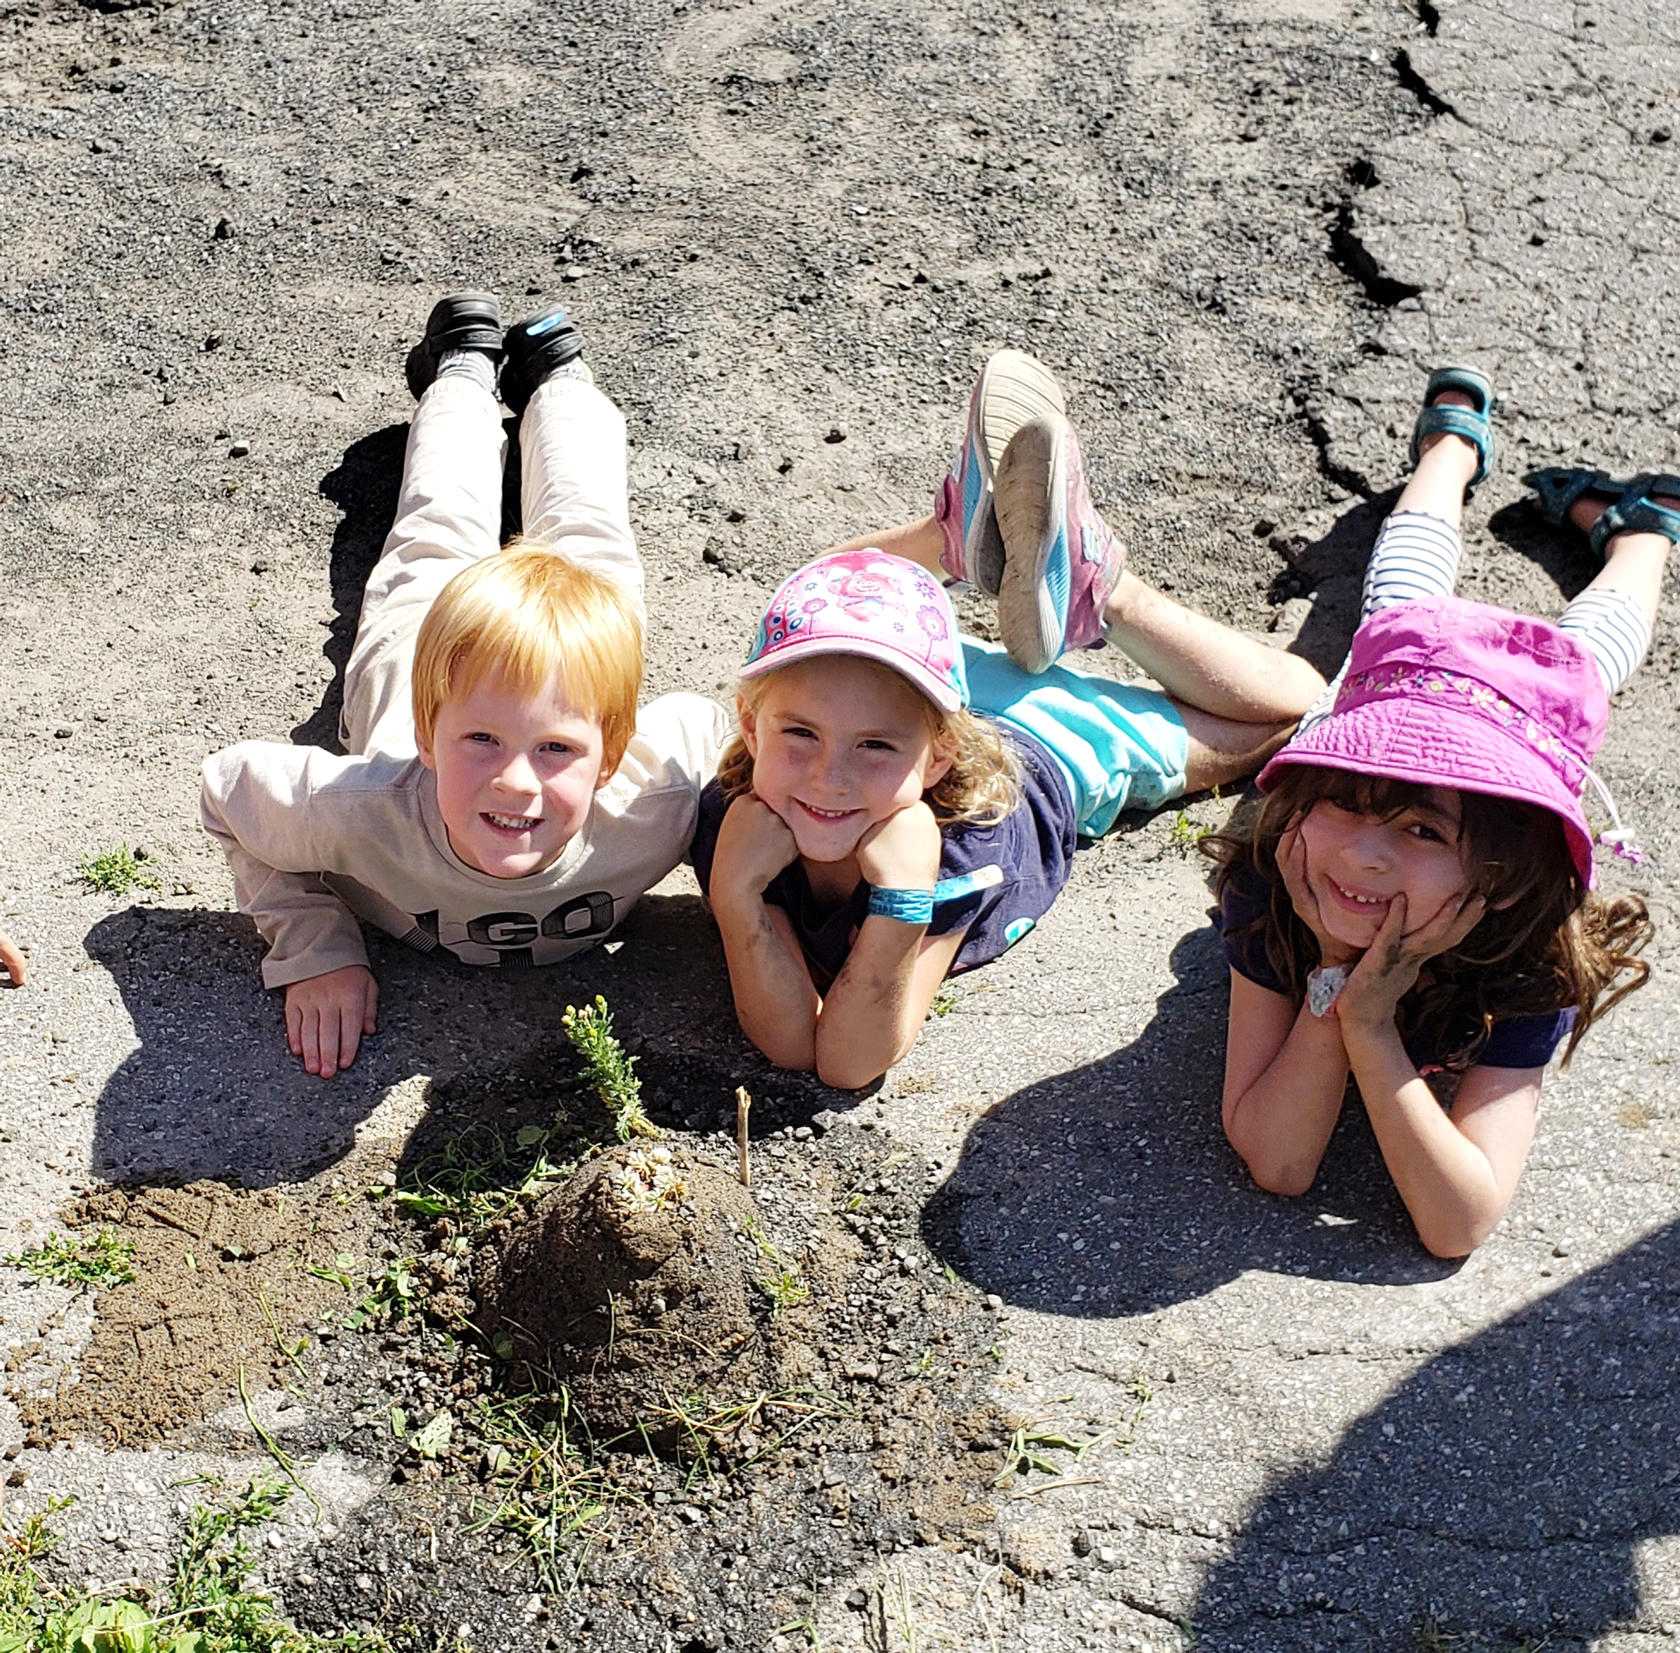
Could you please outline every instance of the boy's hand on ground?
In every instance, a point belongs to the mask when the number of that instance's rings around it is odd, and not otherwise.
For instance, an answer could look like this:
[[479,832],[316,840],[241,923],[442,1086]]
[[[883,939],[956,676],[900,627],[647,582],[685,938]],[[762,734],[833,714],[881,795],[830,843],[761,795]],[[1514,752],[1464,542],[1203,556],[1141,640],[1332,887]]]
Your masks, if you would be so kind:
[[301,1057],[308,1072],[326,1078],[353,1063],[363,1036],[376,1032],[377,982],[366,966],[348,966],[291,984],[286,990],[285,1009],[288,1044],[293,1054]]
[[1276,851],[1277,865],[1297,916],[1318,941],[1322,965],[1326,967],[1348,967],[1360,956],[1358,952],[1330,935],[1324,923],[1318,902],[1307,881],[1305,848],[1298,826],[1292,825],[1280,836]]
[[721,877],[732,887],[759,897],[771,881],[798,856],[797,843],[786,823],[754,794],[746,793],[733,800],[722,822],[714,855],[713,881]]
[[25,983],[27,971],[24,953],[8,933],[0,928],[0,968],[9,978],[13,986],[21,987]]
[[877,888],[932,890],[937,882],[943,842],[938,823],[925,801],[919,800],[869,828],[858,841],[857,854],[860,873],[866,882]]

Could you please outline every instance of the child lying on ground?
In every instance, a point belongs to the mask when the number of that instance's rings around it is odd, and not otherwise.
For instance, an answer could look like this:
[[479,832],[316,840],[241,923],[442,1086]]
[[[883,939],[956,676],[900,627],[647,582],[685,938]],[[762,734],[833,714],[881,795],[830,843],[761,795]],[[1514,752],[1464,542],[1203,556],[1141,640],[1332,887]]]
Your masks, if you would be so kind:
[[[284,990],[288,1044],[310,1073],[328,1077],[354,1060],[362,1036],[374,1032],[377,994],[357,918],[365,919],[420,950],[445,949],[467,964],[509,967],[555,962],[597,942],[684,856],[727,723],[722,709],[695,695],[668,695],[637,714],[643,666],[642,573],[628,521],[624,422],[582,363],[583,338],[560,310],[503,330],[495,298],[467,292],[441,301],[407,367],[418,405],[410,429],[396,519],[368,586],[344,685],[343,737],[350,756],[273,743],[246,742],[212,756],[203,767],[202,819],[229,857],[240,903],[267,943],[264,984]],[[499,552],[504,441],[497,399],[500,395],[521,418],[524,538]]]
[[[1123,569],[1124,551],[1086,498],[1077,442],[1053,378],[1035,359],[1010,350],[990,360],[971,398],[967,435],[934,515],[826,556],[788,578],[772,599],[741,675],[737,731],[703,800],[692,858],[721,930],[738,1017],[747,1036],[779,1066],[810,1070],[842,1089],[868,1085],[909,1052],[942,978],[992,961],[1034,927],[1066,881],[1076,839],[1106,832],[1125,806],[1147,807],[1254,772],[1324,686],[1313,667],[1182,608]],[[1003,592],[1000,625],[1008,652],[960,636],[939,572]],[[1106,633],[1166,689],[1128,686],[1053,663],[1064,648],[1094,644]]]
[[[1619,483],[1598,472],[1558,468],[1529,474],[1548,516],[1587,531],[1605,566],[1556,624],[1454,599],[1463,500],[1492,464],[1491,391],[1479,373],[1450,367],[1432,375],[1413,441],[1414,471],[1380,536],[1367,572],[1362,623],[1343,673],[1259,779],[1268,796],[1250,834],[1218,841],[1220,921],[1232,973],[1224,1101],[1224,1130],[1263,1188],[1298,1195],[1312,1184],[1353,1076],[1391,1175],[1427,1249],[1445,1258],[1466,1255],[1489,1234],[1511,1201],[1532,1142],[1545,1064],[1566,1039],[1566,1061],[1592,1023],[1649,973],[1635,956],[1652,932],[1641,900],[1593,894],[1593,842],[1581,803],[1614,694],[1647,652],[1667,555],[1680,533],[1680,479],[1646,476]],[[1450,1110],[1443,1110],[1422,1076],[1444,1070],[1459,1076]]]

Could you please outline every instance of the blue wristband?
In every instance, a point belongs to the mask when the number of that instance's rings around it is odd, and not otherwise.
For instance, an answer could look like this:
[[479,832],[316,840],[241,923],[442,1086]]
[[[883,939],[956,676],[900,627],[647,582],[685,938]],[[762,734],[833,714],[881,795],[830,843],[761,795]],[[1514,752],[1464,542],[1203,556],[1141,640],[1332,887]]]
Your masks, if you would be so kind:
[[931,891],[871,887],[867,910],[867,916],[878,916],[910,924],[925,925],[931,922],[934,909],[934,899]]

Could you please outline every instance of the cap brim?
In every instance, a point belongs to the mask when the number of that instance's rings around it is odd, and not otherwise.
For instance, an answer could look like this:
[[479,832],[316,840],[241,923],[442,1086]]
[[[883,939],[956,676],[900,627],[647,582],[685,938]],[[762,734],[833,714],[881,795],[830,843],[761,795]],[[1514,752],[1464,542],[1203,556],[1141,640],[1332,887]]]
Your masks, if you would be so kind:
[[965,702],[952,685],[931,669],[921,665],[900,651],[865,638],[815,636],[803,635],[766,652],[742,666],[737,674],[740,679],[750,679],[802,660],[827,655],[835,655],[867,658],[891,669],[911,683],[941,710],[948,713],[960,710]]
[[1439,699],[1423,705],[1386,696],[1334,713],[1296,736],[1271,759],[1256,779],[1261,790],[1269,790],[1281,769],[1303,765],[1321,767],[1498,797],[1539,806],[1560,817],[1575,865],[1590,888],[1594,880],[1593,841],[1578,794],[1572,793],[1555,771],[1524,742],[1485,719]]

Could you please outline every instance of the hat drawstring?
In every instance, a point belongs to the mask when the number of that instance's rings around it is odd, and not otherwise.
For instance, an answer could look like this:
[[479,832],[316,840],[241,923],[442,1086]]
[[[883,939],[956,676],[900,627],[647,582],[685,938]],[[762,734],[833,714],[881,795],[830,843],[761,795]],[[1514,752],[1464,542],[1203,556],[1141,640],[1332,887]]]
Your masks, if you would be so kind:
[[1585,771],[1585,776],[1612,819],[1613,827],[1599,834],[1597,842],[1611,848],[1615,854],[1635,865],[1642,865],[1643,853],[1636,840],[1633,830],[1623,825],[1613,797],[1606,783],[1589,767]]

